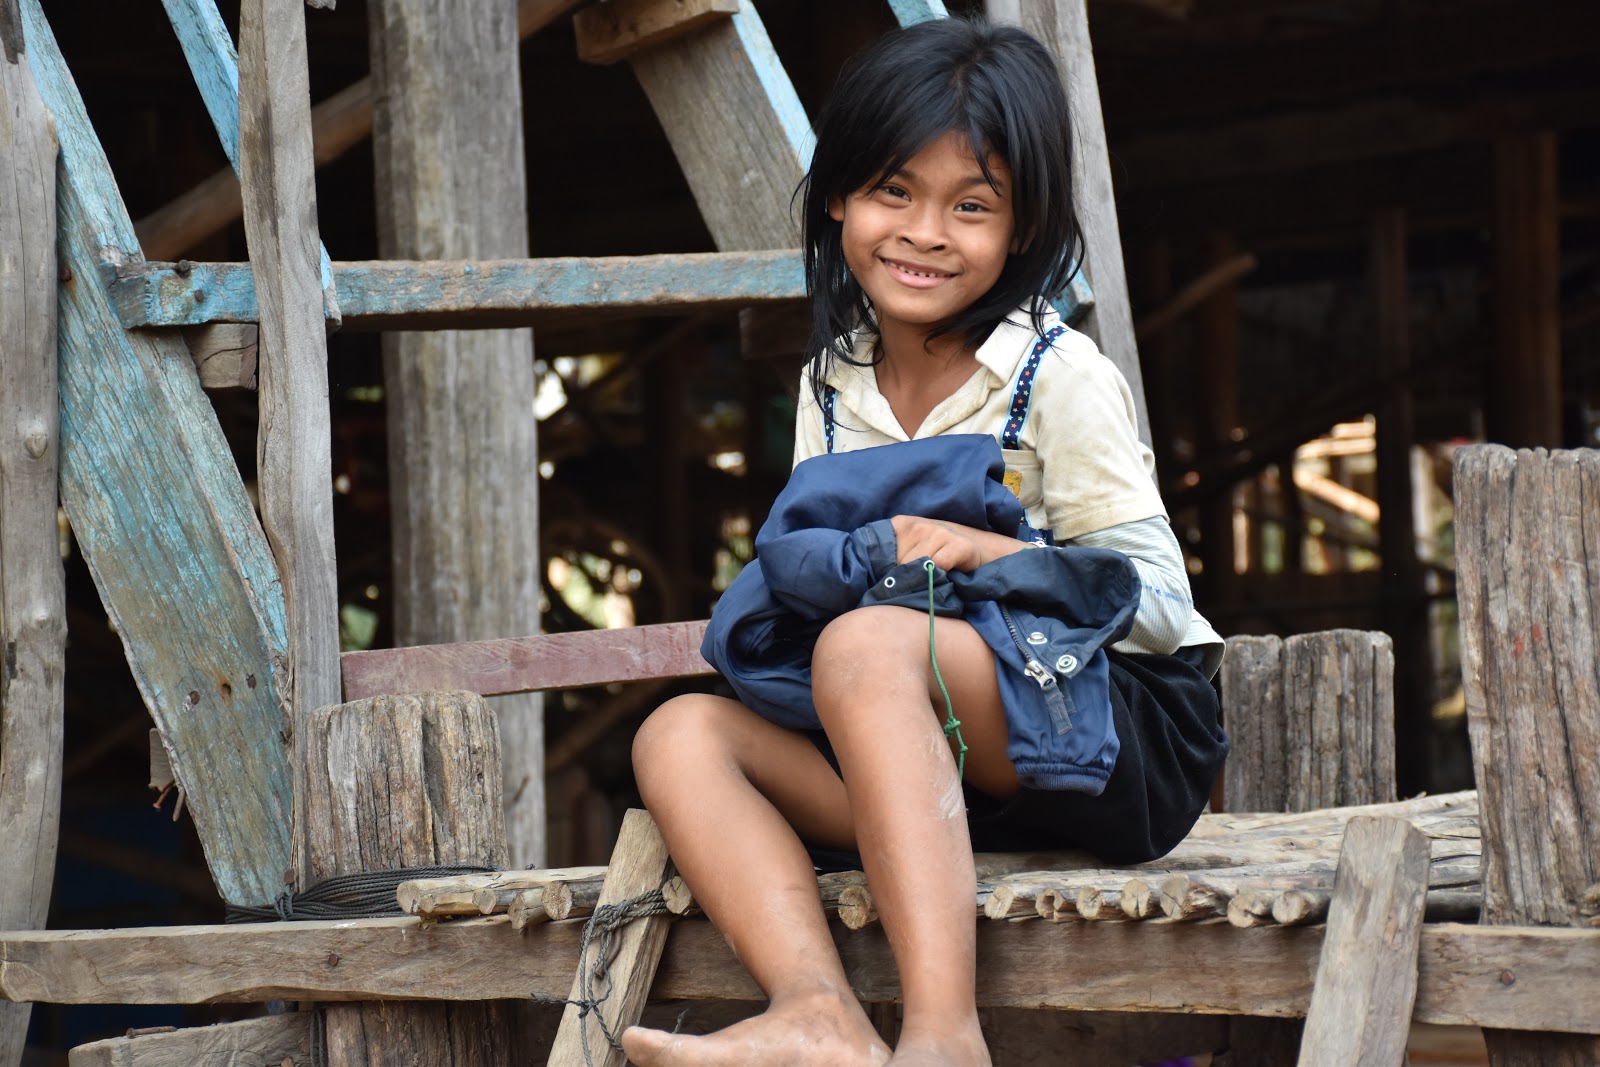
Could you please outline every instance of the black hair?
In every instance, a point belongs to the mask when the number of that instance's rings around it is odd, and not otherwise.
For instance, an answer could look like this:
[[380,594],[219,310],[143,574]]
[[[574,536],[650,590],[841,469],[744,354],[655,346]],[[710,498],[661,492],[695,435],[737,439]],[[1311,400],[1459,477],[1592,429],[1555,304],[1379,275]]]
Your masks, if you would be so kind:
[[796,194],[801,200],[806,283],[812,302],[812,326],[806,352],[818,400],[832,358],[853,362],[849,334],[859,326],[873,326],[871,304],[845,264],[841,223],[830,216],[830,204],[887,179],[927,145],[952,131],[965,135],[986,178],[996,184],[987,162],[991,153],[1004,159],[1011,172],[1011,198],[1019,250],[1009,256],[995,285],[953,321],[941,325],[934,335],[958,334],[975,347],[1009,314],[1026,302],[1033,306],[1033,325],[1043,331],[1041,302],[1063,293],[1079,265],[1082,237],[1072,198],[1072,133],[1065,91],[1053,56],[1038,40],[1019,28],[976,19],[946,18],[926,21],[885,35],[847,65],[816,121],[817,144],[809,171]]

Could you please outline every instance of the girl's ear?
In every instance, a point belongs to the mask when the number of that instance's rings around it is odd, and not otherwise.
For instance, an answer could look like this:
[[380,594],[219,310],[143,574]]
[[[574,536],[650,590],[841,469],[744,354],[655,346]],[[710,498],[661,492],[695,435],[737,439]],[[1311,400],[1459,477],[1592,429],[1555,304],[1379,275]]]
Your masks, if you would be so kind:
[[845,215],[844,202],[842,198],[836,196],[830,198],[828,204],[828,214],[834,221],[843,223]]

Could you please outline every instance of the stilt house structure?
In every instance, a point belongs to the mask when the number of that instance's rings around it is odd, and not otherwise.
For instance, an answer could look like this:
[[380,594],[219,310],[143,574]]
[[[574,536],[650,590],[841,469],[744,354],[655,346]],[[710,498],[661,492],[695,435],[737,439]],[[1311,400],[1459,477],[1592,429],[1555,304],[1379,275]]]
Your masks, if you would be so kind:
[[[302,0],[243,0],[236,44],[211,0],[163,0],[241,189],[249,262],[164,261],[160,219],[137,233],[39,0],[0,1],[0,809],[8,860],[0,869],[0,1067],[20,1062],[30,1004],[271,1003],[257,1019],[88,1043],[70,1055],[76,1066],[241,1063],[621,1064],[610,1037],[658,1003],[706,1001],[715,1020],[756,1010],[761,994],[695,905],[644,812],[629,813],[607,867],[545,867],[541,691],[704,675],[697,621],[539,636],[532,325],[599,309],[614,315],[738,308],[753,339],[804,295],[790,200],[811,148],[808,120],[750,0],[534,0],[440,8],[415,0],[371,0],[372,80],[311,109]],[[1213,1051],[1216,1063],[1399,1064],[1412,1021],[1484,1027],[1495,1065],[1600,1063],[1600,545],[1600,451],[1464,449],[1455,471],[1463,673],[1478,790],[1400,800],[1396,791],[1393,644],[1386,635],[1350,630],[1234,640],[1222,686],[1235,746],[1219,810],[1167,859],[1121,870],[1068,854],[979,857],[979,989],[998,1063],[1122,1062]],[[191,812],[213,880],[237,923],[100,930],[44,930],[57,847],[65,631],[56,486],[157,730],[157,753]],[[676,255],[529,259],[517,40],[568,17],[587,61],[630,64],[665,130],[718,251]],[[396,648],[339,653],[326,337],[330,328],[389,331],[384,351],[396,513]],[[1058,50],[1078,113],[1087,285],[1063,299],[1143,395],[1084,0],[1012,0],[992,5]],[[382,260],[349,263],[321,246],[313,171],[329,143],[375,132]],[[898,985],[865,879],[849,874],[818,879],[853,984],[892,1038]],[[204,386],[225,380],[258,390],[258,500],[248,493]],[[941,0],[889,0],[901,24],[945,16]]]

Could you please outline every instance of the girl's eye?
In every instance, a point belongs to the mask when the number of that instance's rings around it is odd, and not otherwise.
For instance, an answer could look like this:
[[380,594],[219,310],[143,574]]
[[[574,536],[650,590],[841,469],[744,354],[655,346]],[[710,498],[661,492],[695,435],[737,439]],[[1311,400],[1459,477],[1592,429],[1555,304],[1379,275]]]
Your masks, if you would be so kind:
[[957,205],[956,211],[964,213],[979,213],[987,210],[986,206],[980,203],[972,202],[968,202]]
[[878,187],[879,191],[893,198],[900,199],[904,199],[908,195],[902,187],[886,184]]

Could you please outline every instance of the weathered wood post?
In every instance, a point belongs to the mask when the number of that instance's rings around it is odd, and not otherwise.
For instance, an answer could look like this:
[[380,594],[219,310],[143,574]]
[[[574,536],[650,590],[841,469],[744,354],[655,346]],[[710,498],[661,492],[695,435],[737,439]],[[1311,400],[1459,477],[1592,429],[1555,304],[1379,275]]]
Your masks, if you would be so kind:
[[[1301,812],[1339,805],[1378,803],[1395,800],[1392,643],[1385,633],[1337,629],[1294,636],[1239,636],[1230,638],[1222,672],[1222,705],[1232,748],[1224,769],[1223,797],[1225,810]],[[1304,1024],[1296,1020],[1239,1017],[1231,1020],[1229,1050],[1217,1056],[1218,1067],[1244,1067],[1253,1063],[1288,1062],[1296,1057]]]
[[[323,708],[299,716],[295,748],[294,850],[299,887],[303,890],[335,876],[432,865],[467,864],[498,868],[506,866],[499,740],[493,713],[476,694],[450,692],[374,698]],[[382,1002],[325,1006],[328,1067],[397,1063],[448,1064],[452,1067],[494,1067],[523,1061],[516,1048],[511,1008],[498,1002],[424,1003]]]
[[[403,646],[536,634],[539,628],[538,474],[532,331],[524,329],[390,333],[383,337],[392,508],[395,638]],[[369,6],[375,113],[374,140],[380,254],[391,259],[521,259],[529,253],[516,5],[508,0],[482,0],[445,6],[419,0],[377,0]],[[541,866],[546,858],[542,697],[534,693],[495,698],[505,756],[508,840],[513,864]]]
[[[1458,452],[1455,468],[1457,569],[1463,676],[1475,774],[1480,794],[1484,868],[1484,922],[1488,924],[1578,926],[1593,923],[1600,901],[1600,740],[1600,557],[1593,531],[1600,511],[1600,451],[1514,451],[1500,446],[1474,446]],[[1486,1030],[1491,1062],[1498,1067],[1573,1067],[1600,1062],[1600,1037]]]
[[[65,622],[64,587],[57,523],[58,400],[56,317],[56,137],[23,48],[20,15],[15,6],[0,2],[0,158],[7,161],[0,175],[0,439],[0,649],[0,826],[6,827],[10,860],[0,866],[0,929],[37,929],[45,926],[54,872],[60,813]],[[0,1067],[10,1067],[21,1060],[30,1014],[29,1004],[0,1004]]]

